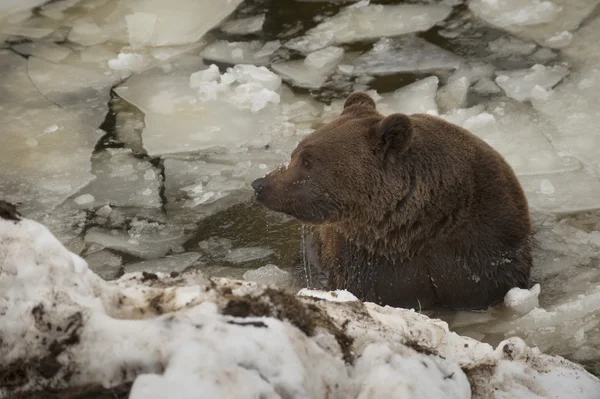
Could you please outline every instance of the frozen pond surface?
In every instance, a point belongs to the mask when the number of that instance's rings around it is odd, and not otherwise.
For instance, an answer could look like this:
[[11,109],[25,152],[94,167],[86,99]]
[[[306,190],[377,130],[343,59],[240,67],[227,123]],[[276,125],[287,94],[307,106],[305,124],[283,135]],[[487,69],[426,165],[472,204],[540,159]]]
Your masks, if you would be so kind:
[[10,1],[0,4],[0,116],[3,138],[0,148],[0,191],[4,200],[19,202],[22,213],[47,225],[68,248],[84,257],[101,276],[111,280],[128,271],[181,271],[195,267],[209,274],[302,287],[288,275],[300,258],[300,225],[251,203],[250,181],[286,161],[300,138],[338,114],[344,97],[353,90],[370,90],[382,112],[429,112],[460,124],[493,145],[515,169],[528,195],[536,231],[534,280],[541,285],[529,293],[517,292],[510,298],[511,308],[480,312],[433,312],[459,333],[494,344],[516,334],[547,353],[562,355],[600,375],[600,136],[597,127],[600,123],[600,16],[596,0],[531,0],[360,1],[255,1],[228,0],[124,1],[112,0]]

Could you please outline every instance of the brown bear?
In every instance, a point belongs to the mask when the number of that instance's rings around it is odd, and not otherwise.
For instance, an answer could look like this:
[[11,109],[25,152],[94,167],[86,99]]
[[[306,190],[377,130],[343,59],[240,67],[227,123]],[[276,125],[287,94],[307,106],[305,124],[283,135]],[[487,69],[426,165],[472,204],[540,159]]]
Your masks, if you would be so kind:
[[501,300],[511,287],[528,288],[532,260],[530,250],[531,224],[526,197],[512,169],[500,155],[485,142],[462,128],[437,117],[423,114],[395,114],[385,117],[377,112],[374,101],[365,93],[353,93],[347,98],[341,116],[305,137],[291,155],[291,162],[252,183],[256,200],[272,210],[285,213],[313,226],[311,266],[323,271],[328,279],[328,289],[346,289],[362,300],[390,306],[422,308],[439,305],[457,309],[483,309]]

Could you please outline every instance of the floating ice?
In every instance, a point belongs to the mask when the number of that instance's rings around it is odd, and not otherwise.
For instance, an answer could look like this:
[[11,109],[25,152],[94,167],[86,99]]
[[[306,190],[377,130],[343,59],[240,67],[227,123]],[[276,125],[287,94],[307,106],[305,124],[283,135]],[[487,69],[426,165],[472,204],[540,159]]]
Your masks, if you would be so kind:
[[143,145],[151,156],[180,152],[189,152],[221,147],[237,147],[246,146],[261,147],[269,142],[268,129],[274,122],[280,100],[279,89],[282,80],[275,74],[263,67],[258,68],[252,65],[237,65],[214,80],[195,79],[199,75],[194,75],[190,82],[191,71],[184,69],[179,72],[164,73],[161,69],[153,69],[129,79],[126,84],[127,89],[119,87],[115,89],[118,95],[139,108],[145,115],[145,127],[143,131]]
[[184,243],[188,238],[181,227],[141,221],[134,221],[130,230],[126,232],[114,230],[112,231],[100,228],[92,228],[88,230],[85,237],[85,241],[89,243],[95,243],[114,250],[127,253],[145,259],[156,259],[164,256],[174,248]]
[[582,22],[592,13],[599,1],[595,0],[581,0],[574,2],[570,0],[469,0],[469,7],[474,14],[488,23],[523,37],[534,40],[543,45],[556,48],[564,47],[570,40],[570,31],[576,30]]
[[436,99],[442,110],[452,110],[458,108],[462,108],[466,102],[470,82],[467,77],[464,76],[456,79],[449,79],[448,83],[438,91]]
[[255,16],[228,21],[220,26],[220,29],[224,32],[229,34],[242,35],[254,33],[258,32],[262,30],[265,19],[265,14],[261,14]]
[[151,42],[158,17],[156,13],[136,12],[125,16],[129,41],[130,45],[135,49],[148,46]]
[[513,37],[501,37],[488,43],[488,46],[491,52],[496,56],[508,57],[512,56],[516,54],[521,55],[529,55],[535,51],[537,47],[535,43],[523,41],[517,38]]
[[59,63],[73,53],[73,51],[67,47],[58,45],[50,42],[27,42],[13,46],[12,48],[19,53],[32,56],[55,63]]
[[172,255],[157,259],[128,264],[124,266],[126,273],[140,272],[163,273],[169,274],[174,272],[179,274],[192,265],[200,258],[200,254],[192,252],[187,252],[187,253]]
[[149,208],[161,206],[160,190],[162,186],[160,172],[147,161],[139,159],[132,155],[131,150],[125,149],[110,149],[92,155],[92,172],[97,177],[80,191],[93,197],[93,201],[79,204],[91,207],[99,207],[108,204],[114,206]]
[[[574,67],[574,72],[551,92],[547,98],[535,98],[531,101],[537,110],[557,128],[548,134],[552,142],[559,150],[569,153],[583,161],[594,168],[596,172],[600,172],[600,158],[597,153],[600,146],[600,136],[597,129],[600,124],[600,116],[597,111],[600,103],[600,71],[598,67],[600,60],[600,51],[598,51],[600,40],[600,19],[596,18],[574,34],[573,44],[562,51]],[[588,192],[592,196],[600,197],[600,192]]]
[[404,72],[419,72],[423,73],[436,71],[453,70],[459,68],[461,64],[461,58],[447,51],[416,36],[405,36],[393,39],[384,38],[375,43],[373,49],[355,59],[352,64],[353,68],[348,73],[352,75],[385,75]]
[[[446,118],[460,125],[482,138],[503,156],[519,176],[529,175],[558,174],[576,171],[581,167],[579,162],[572,157],[559,155],[547,138],[554,130],[553,126],[545,122],[534,109],[528,106],[512,101],[490,103],[487,108],[489,112],[476,111],[474,116],[467,116],[463,121]],[[534,190],[540,190],[538,185]]]
[[364,40],[370,40],[428,30],[438,22],[445,19],[451,13],[451,7],[443,5],[424,5],[402,4],[400,5],[368,5],[361,7],[350,6],[343,9],[336,15],[308,31],[306,36],[293,39],[286,43],[286,47],[296,50],[306,54],[327,46]]
[[68,39],[72,42],[85,46],[90,46],[100,44],[105,42],[109,39],[109,35],[107,32],[103,32],[97,24],[92,22],[79,22],[74,24],[69,34]]
[[435,100],[439,79],[435,76],[431,76],[403,87],[391,93],[386,93],[381,95],[381,99],[377,103],[378,110],[385,115],[398,112],[407,114],[420,113],[438,114],[437,105]]
[[519,314],[524,315],[528,313],[539,305],[539,301],[538,299],[541,289],[540,284],[536,284],[530,289],[522,289],[516,287],[512,289],[505,295],[504,302],[505,306]]
[[101,251],[94,252],[86,256],[85,259],[88,264],[89,268],[99,275],[102,279],[111,280],[116,279],[122,267],[122,258],[107,250],[99,250]]
[[87,205],[91,204],[95,201],[95,197],[93,195],[89,194],[84,194],[74,198],[74,202],[78,205]]
[[537,94],[537,99],[543,99],[547,96],[539,96],[541,90],[547,91],[556,85],[569,74],[568,68],[561,66],[548,67],[537,64],[526,70],[504,71],[497,72],[496,82],[506,93],[510,97],[520,102],[530,100]]
[[152,61],[150,58],[142,54],[132,53],[124,53],[122,52],[117,55],[117,57],[108,61],[108,65],[111,69],[120,71],[133,72],[140,72],[147,68],[151,65]]
[[285,79],[290,81],[295,86],[314,89],[322,87],[326,80],[333,72],[342,58],[344,53],[343,49],[339,47],[331,46],[316,51],[311,53],[303,60],[298,60],[274,64],[270,67]]
[[261,284],[273,284],[281,287],[290,284],[291,280],[291,277],[289,272],[282,270],[278,266],[271,264],[255,269],[246,271],[243,275],[244,280],[248,281],[252,281]]
[[245,196],[248,188],[246,179],[233,177],[235,167],[224,163],[208,163],[204,161],[171,159],[166,159],[164,163],[165,177],[165,189],[164,194],[167,198],[169,208],[179,207],[188,208],[196,208],[201,205],[204,211],[208,212],[212,211],[210,204],[220,207],[224,203],[222,199],[228,197],[224,204],[232,204],[241,199],[240,194]]
[[275,252],[269,248],[253,247],[244,247],[242,248],[236,248],[228,251],[224,258],[227,262],[236,263],[243,263],[257,260],[269,257]]
[[208,62],[217,62],[228,63],[233,65],[238,64],[253,64],[258,66],[267,65],[272,54],[279,49],[281,45],[279,41],[274,41],[263,43],[259,41],[239,42],[231,42],[220,40],[208,45],[201,53],[202,57]]
[[593,175],[581,170],[549,175],[538,175],[520,176],[519,179],[523,187],[527,194],[529,203],[531,208],[548,212],[552,212],[561,214],[566,213],[573,213],[600,209],[600,181]]
[[[90,171],[90,154],[103,132],[96,130],[105,117],[108,91],[99,95],[95,90],[89,91],[88,86],[79,86],[78,79],[83,76],[75,74],[80,70],[75,70],[70,82],[62,82],[62,73],[54,74],[56,64],[31,57],[27,60],[10,51],[0,50],[0,68],[3,72],[0,89],[5,94],[0,101],[0,122],[5,126],[11,126],[3,132],[3,143],[0,147],[0,190],[6,198],[16,202],[23,202],[21,209],[26,215],[35,212],[45,213],[74,193],[94,178]],[[89,100],[84,92],[93,93],[94,100],[90,102],[67,101],[66,96]],[[53,90],[51,80],[58,80],[61,87]],[[49,125],[56,125],[56,130],[44,133]],[[27,63],[31,67],[27,75]],[[61,108],[55,104],[66,105]],[[86,84],[95,84],[92,80]]]

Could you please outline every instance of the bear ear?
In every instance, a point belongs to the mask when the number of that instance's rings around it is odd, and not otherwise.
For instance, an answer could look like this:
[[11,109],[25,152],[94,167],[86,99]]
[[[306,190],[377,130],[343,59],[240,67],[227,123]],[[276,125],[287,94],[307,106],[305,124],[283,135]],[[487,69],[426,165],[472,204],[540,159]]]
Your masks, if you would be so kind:
[[342,113],[342,115],[357,109],[366,109],[371,111],[375,111],[376,105],[374,101],[370,96],[363,92],[354,92],[349,95],[344,104],[344,110]]
[[376,125],[374,135],[377,142],[377,148],[385,152],[393,150],[395,153],[400,154],[405,152],[411,144],[413,136],[413,127],[410,119],[407,115],[395,113],[386,117]]

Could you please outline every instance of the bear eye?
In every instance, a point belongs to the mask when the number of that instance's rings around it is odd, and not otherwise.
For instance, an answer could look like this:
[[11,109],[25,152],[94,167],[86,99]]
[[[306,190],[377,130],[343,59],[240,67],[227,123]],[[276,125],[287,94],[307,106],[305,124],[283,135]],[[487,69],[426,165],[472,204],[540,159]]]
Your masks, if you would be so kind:
[[303,154],[301,159],[302,163],[302,165],[306,168],[310,168],[312,164],[310,157],[304,154]]

